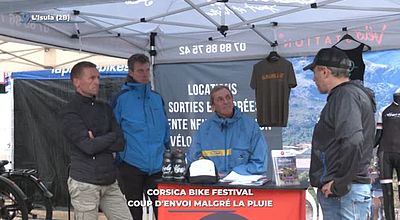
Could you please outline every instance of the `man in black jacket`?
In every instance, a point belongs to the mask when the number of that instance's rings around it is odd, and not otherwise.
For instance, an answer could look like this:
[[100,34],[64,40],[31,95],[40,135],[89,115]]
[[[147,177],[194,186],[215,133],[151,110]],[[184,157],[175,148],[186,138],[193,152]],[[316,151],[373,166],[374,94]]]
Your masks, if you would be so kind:
[[98,208],[100,207],[108,219],[123,220],[132,219],[124,198],[120,190],[116,181],[117,170],[114,160],[114,156],[115,152],[122,151],[124,147],[124,137],[113,115],[111,107],[106,103],[96,100],[96,96],[98,93],[100,81],[99,74],[95,64],[84,61],[75,65],[71,71],[71,79],[76,91],[72,101],[65,106],[62,112],[62,121],[64,134],[71,145],[70,154],[71,164],[68,182],[68,186],[72,204],[74,208],[75,219],[97,220],[98,216]]
[[314,80],[319,91],[324,94],[328,94],[327,102],[322,111],[319,120],[314,129],[312,144],[311,166],[309,172],[311,185],[319,188],[317,197],[322,208],[324,219],[367,219],[370,214],[371,194],[371,187],[368,169],[372,154],[374,142],[375,128],[374,114],[376,110],[373,92],[365,87],[358,81],[349,81],[349,73],[353,65],[347,56],[343,51],[333,48],[324,48],[319,51],[312,63],[304,68],[304,70],[311,69],[314,73]]

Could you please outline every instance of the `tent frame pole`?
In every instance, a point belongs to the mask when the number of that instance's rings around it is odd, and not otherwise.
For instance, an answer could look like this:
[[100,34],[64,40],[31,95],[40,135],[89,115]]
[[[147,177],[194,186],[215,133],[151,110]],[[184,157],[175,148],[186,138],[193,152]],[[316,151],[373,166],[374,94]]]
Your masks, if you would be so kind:
[[155,57],[157,54],[157,53],[155,45],[155,38],[157,34],[157,32],[151,32],[149,37],[150,43],[150,52],[149,50],[151,64],[150,67],[150,71],[151,87],[153,90],[157,90],[156,89],[154,86],[154,74],[153,70],[155,61]]

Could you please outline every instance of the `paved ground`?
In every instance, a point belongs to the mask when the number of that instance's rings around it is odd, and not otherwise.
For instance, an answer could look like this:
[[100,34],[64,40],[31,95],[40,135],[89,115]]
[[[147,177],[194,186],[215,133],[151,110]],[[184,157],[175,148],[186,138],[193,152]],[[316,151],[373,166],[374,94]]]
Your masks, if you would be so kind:
[[[51,219],[56,220],[68,220],[68,212],[66,211],[53,211],[53,218]],[[107,220],[107,218],[101,213],[99,213],[99,217],[98,220]],[[70,219],[73,220],[74,218],[73,212],[71,210],[71,214]]]
[[[53,220],[68,220],[68,213],[67,211],[55,210],[53,212]],[[306,217],[307,220],[310,220],[314,219],[312,215],[312,213],[309,208],[307,208]],[[107,220],[107,218],[101,213],[99,213],[99,217],[98,220]],[[41,213],[37,213],[38,215],[38,220],[44,220],[44,215]],[[400,213],[398,209],[396,209],[396,219],[400,219],[399,217]],[[71,214],[70,219],[73,220],[74,218],[73,211],[71,211]],[[318,217],[317,218],[318,220]]]
[[[68,220],[68,211],[54,210],[53,211],[53,220]],[[35,213],[38,215],[37,218],[39,220],[44,220],[45,218],[44,211],[36,211]],[[107,220],[107,218],[101,213],[99,213],[99,217],[98,220]],[[74,219],[74,216],[73,211],[71,211],[70,218],[72,220]]]

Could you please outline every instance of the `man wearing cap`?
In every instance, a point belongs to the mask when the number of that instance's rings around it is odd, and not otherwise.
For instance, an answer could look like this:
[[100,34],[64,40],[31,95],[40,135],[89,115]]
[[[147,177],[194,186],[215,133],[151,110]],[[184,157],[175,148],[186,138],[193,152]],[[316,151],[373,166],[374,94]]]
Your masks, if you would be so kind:
[[302,69],[314,71],[313,79],[320,93],[328,95],[326,104],[321,112],[319,120],[315,126],[312,141],[312,153],[309,174],[311,186],[318,187],[317,197],[322,208],[324,219],[366,219],[370,214],[371,192],[370,179],[368,173],[368,168],[372,155],[375,131],[375,124],[374,113],[376,109],[373,92],[358,81],[349,81],[349,73],[353,66],[352,62],[343,51],[333,48],[323,48],[317,54],[313,62]]

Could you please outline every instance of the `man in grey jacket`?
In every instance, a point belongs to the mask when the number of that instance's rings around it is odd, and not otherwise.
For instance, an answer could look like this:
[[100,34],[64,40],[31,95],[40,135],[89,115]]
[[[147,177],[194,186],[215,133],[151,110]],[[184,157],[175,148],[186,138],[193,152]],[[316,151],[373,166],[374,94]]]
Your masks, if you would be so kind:
[[352,62],[343,51],[335,48],[324,48],[319,51],[313,62],[303,69],[314,71],[314,81],[319,91],[324,94],[328,94],[327,102],[322,111],[318,122],[315,126],[312,141],[312,147],[311,164],[309,172],[311,185],[319,188],[317,197],[322,208],[324,219],[367,219],[370,213],[371,193],[370,179],[368,173],[368,168],[372,155],[375,131],[375,123],[374,114],[376,110],[374,96],[371,90],[363,86],[360,81],[349,81],[349,72],[353,66]]

